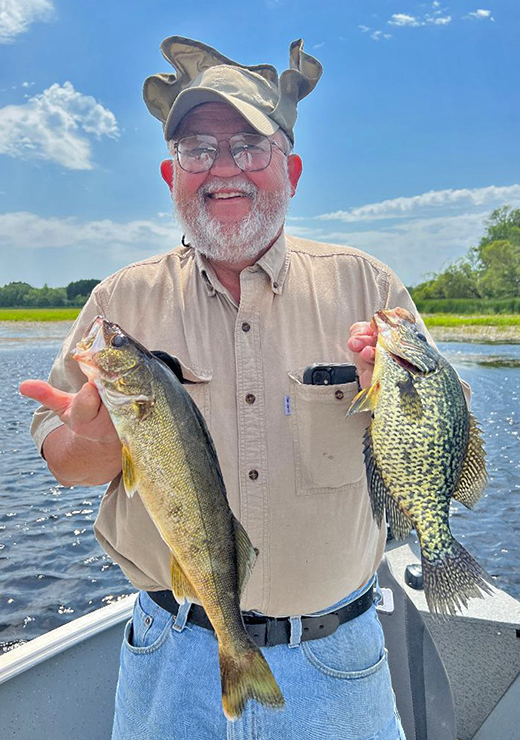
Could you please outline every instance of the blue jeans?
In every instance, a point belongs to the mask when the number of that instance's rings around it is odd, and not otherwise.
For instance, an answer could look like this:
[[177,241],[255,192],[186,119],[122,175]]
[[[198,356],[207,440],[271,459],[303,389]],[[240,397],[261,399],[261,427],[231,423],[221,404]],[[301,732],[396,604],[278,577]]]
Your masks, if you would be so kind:
[[[186,622],[186,608],[174,617],[154,603],[144,591],[136,601],[132,620],[126,626],[122,648],[112,740],[406,740],[395,707],[382,629],[374,605],[366,613],[340,626],[331,636],[306,642],[299,642],[299,618],[293,618],[292,645],[279,645],[261,649],[285,697],[285,709],[275,710],[249,700],[241,718],[233,722],[226,720],[222,710],[217,640],[211,631]],[[356,598],[365,588],[343,600],[341,605]]]

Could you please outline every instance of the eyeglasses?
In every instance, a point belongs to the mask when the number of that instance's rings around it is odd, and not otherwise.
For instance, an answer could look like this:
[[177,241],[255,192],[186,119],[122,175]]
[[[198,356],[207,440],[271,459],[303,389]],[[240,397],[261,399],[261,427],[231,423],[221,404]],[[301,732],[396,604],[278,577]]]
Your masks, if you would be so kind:
[[[248,133],[242,133],[231,136],[228,140],[222,140],[228,142],[231,155],[235,163],[241,170],[249,172],[262,170],[268,167],[271,161],[273,146],[280,150],[284,156],[288,156],[280,146],[263,135]],[[218,139],[212,135],[202,134],[197,134],[182,138],[174,146],[179,164],[184,171],[195,174],[209,171],[218,157],[220,151]]]

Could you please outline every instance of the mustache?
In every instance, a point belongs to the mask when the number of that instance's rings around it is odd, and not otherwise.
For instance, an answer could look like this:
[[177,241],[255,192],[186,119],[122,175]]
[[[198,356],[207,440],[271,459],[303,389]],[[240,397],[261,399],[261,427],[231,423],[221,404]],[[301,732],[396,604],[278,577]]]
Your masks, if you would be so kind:
[[244,194],[251,197],[255,197],[258,192],[258,188],[252,183],[248,181],[245,181],[239,177],[233,178],[220,178],[212,179],[212,181],[204,184],[199,188],[198,193],[201,198],[207,195],[223,189],[233,190]]

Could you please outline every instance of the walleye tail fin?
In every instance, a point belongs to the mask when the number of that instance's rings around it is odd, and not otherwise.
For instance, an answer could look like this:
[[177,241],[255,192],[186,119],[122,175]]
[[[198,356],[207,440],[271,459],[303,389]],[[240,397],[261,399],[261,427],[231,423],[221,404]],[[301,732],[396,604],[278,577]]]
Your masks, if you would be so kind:
[[242,713],[249,698],[254,699],[267,706],[281,709],[284,705],[283,695],[262,653],[252,642],[251,647],[237,654],[231,654],[220,648],[219,653],[223,707],[226,717],[231,720],[237,719]]
[[422,554],[422,564],[424,591],[429,608],[433,615],[444,618],[451,614],[453,615],[467,607],[469,599],[474,597],[481,598],[485,595],[494,593],[488,581],[489,576],[478,563],[460,543],[453,538],[451,546],[441,557],[434,560],[428,560]]

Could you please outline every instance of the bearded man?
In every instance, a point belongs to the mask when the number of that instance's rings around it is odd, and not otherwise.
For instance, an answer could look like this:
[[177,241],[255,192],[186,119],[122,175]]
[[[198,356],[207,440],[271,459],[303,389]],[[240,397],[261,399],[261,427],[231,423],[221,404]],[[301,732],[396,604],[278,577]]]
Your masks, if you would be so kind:
[[[21,391],[41,402],[33,424],[34,439],[56,478],[64,485],[95,485],[110,482],[94,526],[98,540],[140,593],[124,636],[112,740],[255,738],[259,740],[397,740],[404,737],[395,706],[381,628],[376,612],[375,574],[385,547],[385,532],[375,524],[367,493],[362,448],[366,420],[360,413],[346,420],[345,413],[359,386],[349,371],[354,362],[362,386],[370,382],[376,339],[368,323],[375,310],[400,306],[416,312],[409,294],[388,267],[358,250],[294,238],[284,233],[285,215],[303,169],[300,157],[292,151],[297,104],[318,83],[322,66],[295,41],[290,47],[290,68],[279,77],[270,65],[242,66],[200,42],[173,36],[161,45],[177,74],[156,74],[145,82],[144,97],[149,110],[161,120],[172,157],[161,165],[184,234],[182,247],[126,267],[97,286],[67,338],[46,383],[26,380]],[[258,642],[285,697],[285,709],[275,710],[250,701],[237,721],[226,721],[221,705],[217,641],[199,605],[177,604],[170,591],[169,552],[138,496],[126,497],[121,477],[121,445],[95,387],[87,382],[69,353],[97,314],[117,323],[147,347],[177,356],[187,389],[203,413],[216,445],[231,507],[260,554],[241,601],[245,625]],[[347,375],[327,385],[313,385],[304,369],[317,363],[337,363]]]

